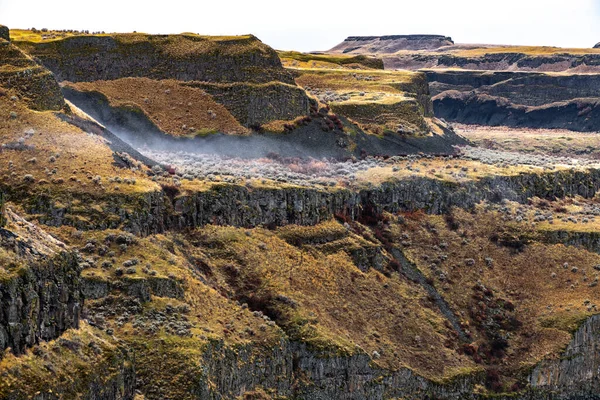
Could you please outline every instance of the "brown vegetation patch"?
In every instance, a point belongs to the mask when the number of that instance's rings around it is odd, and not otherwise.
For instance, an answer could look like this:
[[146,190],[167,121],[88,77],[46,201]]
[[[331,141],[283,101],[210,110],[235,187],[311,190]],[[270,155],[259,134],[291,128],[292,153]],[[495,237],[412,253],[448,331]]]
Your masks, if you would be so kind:
[[143,111],[162,131],[175,136],[193,136],[219,132],[233,134],[244,134],[249,132],[231,114],[224,106],[214,101],[212,97],[201,90],[193,87],[180,85],[176,80],[154,80],[146,78],[124,78],[112,81],[103,81],[74,83],[67,83],[68,86],[81,91],[92,91],[99,92],[106,96],[113,107],[134,106]]

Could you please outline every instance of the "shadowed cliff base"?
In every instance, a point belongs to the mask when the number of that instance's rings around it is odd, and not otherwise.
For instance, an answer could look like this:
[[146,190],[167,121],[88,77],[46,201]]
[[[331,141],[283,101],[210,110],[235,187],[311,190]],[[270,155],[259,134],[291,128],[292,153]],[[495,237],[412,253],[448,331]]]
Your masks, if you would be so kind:
[[446,120],[470,124],[498,126],[538,128],[554,128],[585,132],[595,132],[600,130],[600,100],[596,98],[588,99],[575,99],[561,102],[546,104],[542,106],[530,106],[516,105],[504,98],[487,95],[453,91],[448,91],[433,97],[434,109],[437,116]]
[[[290,133],[278,134],[255,134],[248,136],[217,134],[191,138],[175,138],[163,132],[142,113],[122,107],[111,107],[101,94],[90,92],[80,92],[67,87],[62,89],[66,98],[134,147],[147,147],[151,149],[194,151],[240,157],[263,157],[270,153],[277,153],[283,156],[296,157],[325,157],[344,158],[366,154],[377,155],[391,155],[424,153],[443,154],[454,154],[453,146],[468,143],[447,128],[442,134],[419,137],[397,135],[379,136],[367,134],[356,128],[353,135],[337,132],[324,132],[316,121],[296,129]],[[355,148],[349,147],[352,142],[356,144]]]

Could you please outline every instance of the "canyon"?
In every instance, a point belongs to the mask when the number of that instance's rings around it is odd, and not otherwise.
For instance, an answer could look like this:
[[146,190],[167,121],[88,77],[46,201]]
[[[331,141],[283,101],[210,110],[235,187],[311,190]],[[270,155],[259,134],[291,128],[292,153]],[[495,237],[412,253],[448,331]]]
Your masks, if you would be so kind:
[[[600,170],[588,137],[599,131],[594,50],[552,50],[551,55],[455,43],[450,37],[434,35],[350,37],[326,53],[277,52],[252,35],[230,36],[119,34],[17,30],[0,28],[0,398],[13,399],[350,399],[592,399],[598,397],[598,304],[600,208],[597,204]],[[564,137],[573,146],[556,156],[541,145],[525,146],[542,134]],[[512,146],[501,129],[475,133],[453,122],[533,131],[511,131],[526,143]]]

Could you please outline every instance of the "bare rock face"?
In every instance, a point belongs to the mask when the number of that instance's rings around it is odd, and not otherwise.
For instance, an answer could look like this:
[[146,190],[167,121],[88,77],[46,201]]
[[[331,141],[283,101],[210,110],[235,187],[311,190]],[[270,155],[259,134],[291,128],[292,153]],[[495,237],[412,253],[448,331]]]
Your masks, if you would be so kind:
[[80,294],[80,270],[76,255],[67,251],[65,245],[31,224],[7,210],[7,228],[0,228],[0,267],[2,274],[0,281],[0,298],[2,298],[2,308],[0,312],[0,355],[8,347],[13,353],[20,354],[40,341],[53,340],[69,328],[78,327],[83,300]]
[[7,41],[10,41],[10,37],[9,28],[3,25],[0,25],[0,39],[3,39]]
[[[16,91],[19,98],[23,100],[29,108],[38,111],[52,110],[57,111],[62,109],[65,104],[59,86],[52,73],[45,68],[35,62],[14,45],[3,40],[0,40],[0,63],[4,69],[0,77],[0,87],[4,89],[12,89]],[[0,37],[2,37],[2,26],[0,26]]]
[[379,53],[388,54],[395,53],[402,50],[432,50],[455,44],[450,37],[439,35],[392,35],[390,36],[364,36],[349,37],[329,51],[331,52],[360,54],[367,53]]
[[[534,369],[530,377],[530,383],[532,387],[543,390],[552,390],[555,394],[555,399],[580,398],[593,398],[600,388],[600,379],[598,367],[599,357],[598,349],[600,341],[600,316],[596,315],[590,318],[579,328],[565,352],[560,358],[543,362]],[[581,397],[571,397],[577,395]]]

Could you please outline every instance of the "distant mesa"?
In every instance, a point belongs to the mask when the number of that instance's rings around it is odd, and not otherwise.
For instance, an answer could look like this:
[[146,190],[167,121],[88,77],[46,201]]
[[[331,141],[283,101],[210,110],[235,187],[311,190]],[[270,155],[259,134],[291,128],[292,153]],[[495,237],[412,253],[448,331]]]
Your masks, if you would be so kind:
[[10,37],[9,28],[3,25],[0,25],[0,39],[3,39],[7,41],[10,41]]
[[451,37],[440,35],[430,35],[420,34],[418,35],[401,35],[379,36],[351,36],[330,50],[331,52],[344,53],[354,53],[358,54],[367,53],[394,53],[403,50],[432,50],[447,46],[452,46],[454,42]]

